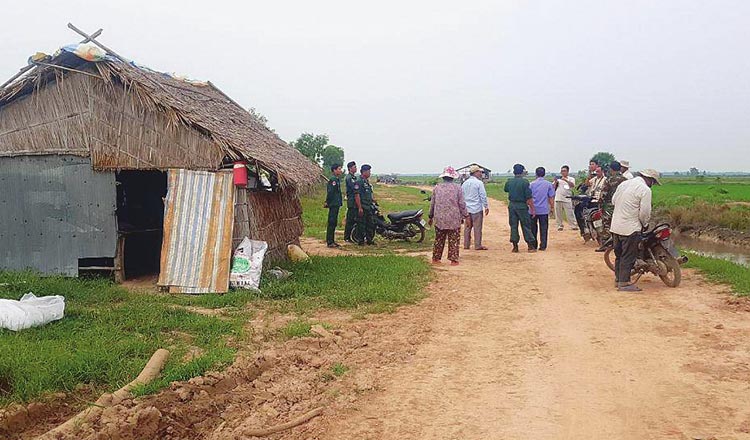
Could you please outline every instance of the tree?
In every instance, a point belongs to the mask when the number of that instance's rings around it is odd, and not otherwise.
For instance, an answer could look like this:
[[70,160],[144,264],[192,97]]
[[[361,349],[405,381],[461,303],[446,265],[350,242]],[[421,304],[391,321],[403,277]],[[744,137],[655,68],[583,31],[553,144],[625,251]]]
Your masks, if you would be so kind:
[[589,161],[597,161],[602,168],[607,167],[612,162],[616,160],[614,154],[607,152],[597,152]]
[[329,144],[329,140],[328,136],[324,134],[320,135],[314,135],[310,133],[303,133],[299,138],[291,143],[291,145],[312,161],[319,164],[321,159],[324,148]]
[[267,128],[271,131],[275,133],[275,130],[274,130],[268,126],[268,119],[254,107],[250,107],[248,111],[253,119],[260,124]]
[[338,146],[332,145],[328,145],[323,148],[321,155],[323,164],[324,171],[329,171],[331,166],[335,164],[343,165],[344,157],[344,150]]

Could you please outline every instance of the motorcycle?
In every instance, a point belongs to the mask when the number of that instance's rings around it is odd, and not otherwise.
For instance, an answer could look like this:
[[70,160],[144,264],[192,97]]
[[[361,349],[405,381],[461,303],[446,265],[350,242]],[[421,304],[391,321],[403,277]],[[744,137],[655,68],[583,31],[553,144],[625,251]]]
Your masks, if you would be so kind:
[[590,205],[591,197],[586,195],[577,195],[569,197],[577,204],[584,204],[583,214],[584,224],[584,234],[587,234],[601,246],[609,237],[609,232],[605,226],[611,224],[611,215],[598,205]]
[[[658,276],[669,287],[678,287],[681,281],[681,265],[688,261],[687,256],[681,256],[671,236],[672,232],[669,224],[664,223],[658,225],[650,231],[642,234],[635,265],[632,272],[631,279],[633,283],[637,282],[643,274],[649,272]],[[613,241],[611,237],[607,242],[608,247],[604,254],[605,263],[613,271],[615,271]]]
[[[427,224],[423,218],[423,209],[415,210],[409,210],[392,213],[387,214],[387,221],[380,210],[379,205],[374,203],[375,233],[387,239],[391,240],[398,239],[408,241],[415,237],[417,243],[421,243],[425,239],[426,226]],[[352,237],[355,241],[360,242],[364,240],[364,232],[357,223],[352,230]],[[432,200],[430,196],[423,200],[427,201]],[[421,194],[427,194],[422,189]]]

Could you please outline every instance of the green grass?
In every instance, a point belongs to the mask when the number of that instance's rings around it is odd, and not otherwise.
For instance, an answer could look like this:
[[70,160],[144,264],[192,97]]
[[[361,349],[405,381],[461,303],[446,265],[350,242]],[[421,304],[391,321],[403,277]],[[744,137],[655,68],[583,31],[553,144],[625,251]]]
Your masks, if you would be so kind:
[[719,259],[701,256],[694,253],[689,253],[689,260],[684,267],[694,268],[703,274],[710,281],[722,283],[730,285],[734,293],[739,296],[750,296],[750,269],[735,263]]
[[[179,305],[194,305],[207,308],[230,306],[237,307],[251,299],[251,294],[205,295],[198,297],[181,297],[131,292],[104,280],[86,280],[55,277],[43,277],[30,273],[0,273],[0,283],[8,283],[0,289],[0,298],[18,299],[23,293],[31,291],[38,296],[58,294],[66,297],[65,317],[61,320],[39,327],[16,332],[0,329],[0,401],[0,405],[37,399],[45,393],[74,390],[78,384],[90,385],[99,392],[115,389],[134,379],[157,348],[167,348],[172,352],[162,376],[143,391],[156,390],[174,380],[184,380],[233,361],[235,350],[227,344],[228,337],[238,338],[242,336],[243,313],[232,313],[222,319],[189,312]],[[192,346],[203,354],[191,360],[182,360]]]
[[293,276],[285,280],[267,280],[261,286],[261,292],[256,294],[259,298],[279,301],[284,308],[290,308],[300,313],[304,313],[321,308],[362,309],[367,312],[391,311],[397,305],[414,302],[422,297],[424,287],[429,280],[431,271],[425,259],[416,257],[385,255],[383,256],[358,256],[312,257],[309,263],[286,264],[286,268],[293,272]]
[[343,376],[345,373],[349,371],[349,367],[341,363],[336,363],[331,367],[331,371],[334,376],[339,377]]

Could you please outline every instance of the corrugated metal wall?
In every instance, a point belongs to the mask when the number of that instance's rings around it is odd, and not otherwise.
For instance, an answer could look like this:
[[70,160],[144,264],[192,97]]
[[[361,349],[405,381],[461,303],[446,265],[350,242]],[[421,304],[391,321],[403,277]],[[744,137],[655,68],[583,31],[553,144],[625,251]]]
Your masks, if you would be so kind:
[[88,158],[63,155],[0,157],[0,268],[5,269],[21,270],[29,268],[50,274],[60,273],[70,276],[78,276],[78,258],[114,257],[117,239],[115,174],[111,172],[94,172]]
[[168,287],[171,293],[223,293],[228,290],[230,264],[232,248],[232,228],[234,217],[234,189],[231,172],[210,172],[179,169],[168,171],[168,188],[165,206],[164,233],[161,255],[161,268],[158,285]]

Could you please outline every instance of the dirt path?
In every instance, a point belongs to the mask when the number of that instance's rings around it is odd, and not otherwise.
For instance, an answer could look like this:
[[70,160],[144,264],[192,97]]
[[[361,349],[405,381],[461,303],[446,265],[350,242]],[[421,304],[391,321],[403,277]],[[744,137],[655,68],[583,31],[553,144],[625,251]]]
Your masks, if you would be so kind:
[[507,215],[501,204],[493,203],[491,215],[484,222],[489,252],[467,251],[458,268],[444,268],[438,288],[453,297],[426,318],[430,334],[406,362],[395,362],[378,369],[380,390],[325,418],[298,438],[347,439],[704,439],[750,439],[750,315],[728,305],[722,287],[708,285],[691,273],[686,275],[681,289],[668,289],[651,276],[642,280],[643,294],[623,294],[613,290],[610,273],[590,246],[584,246],[575,231],[551,232],[550,250],[542,254],[509,254]]

